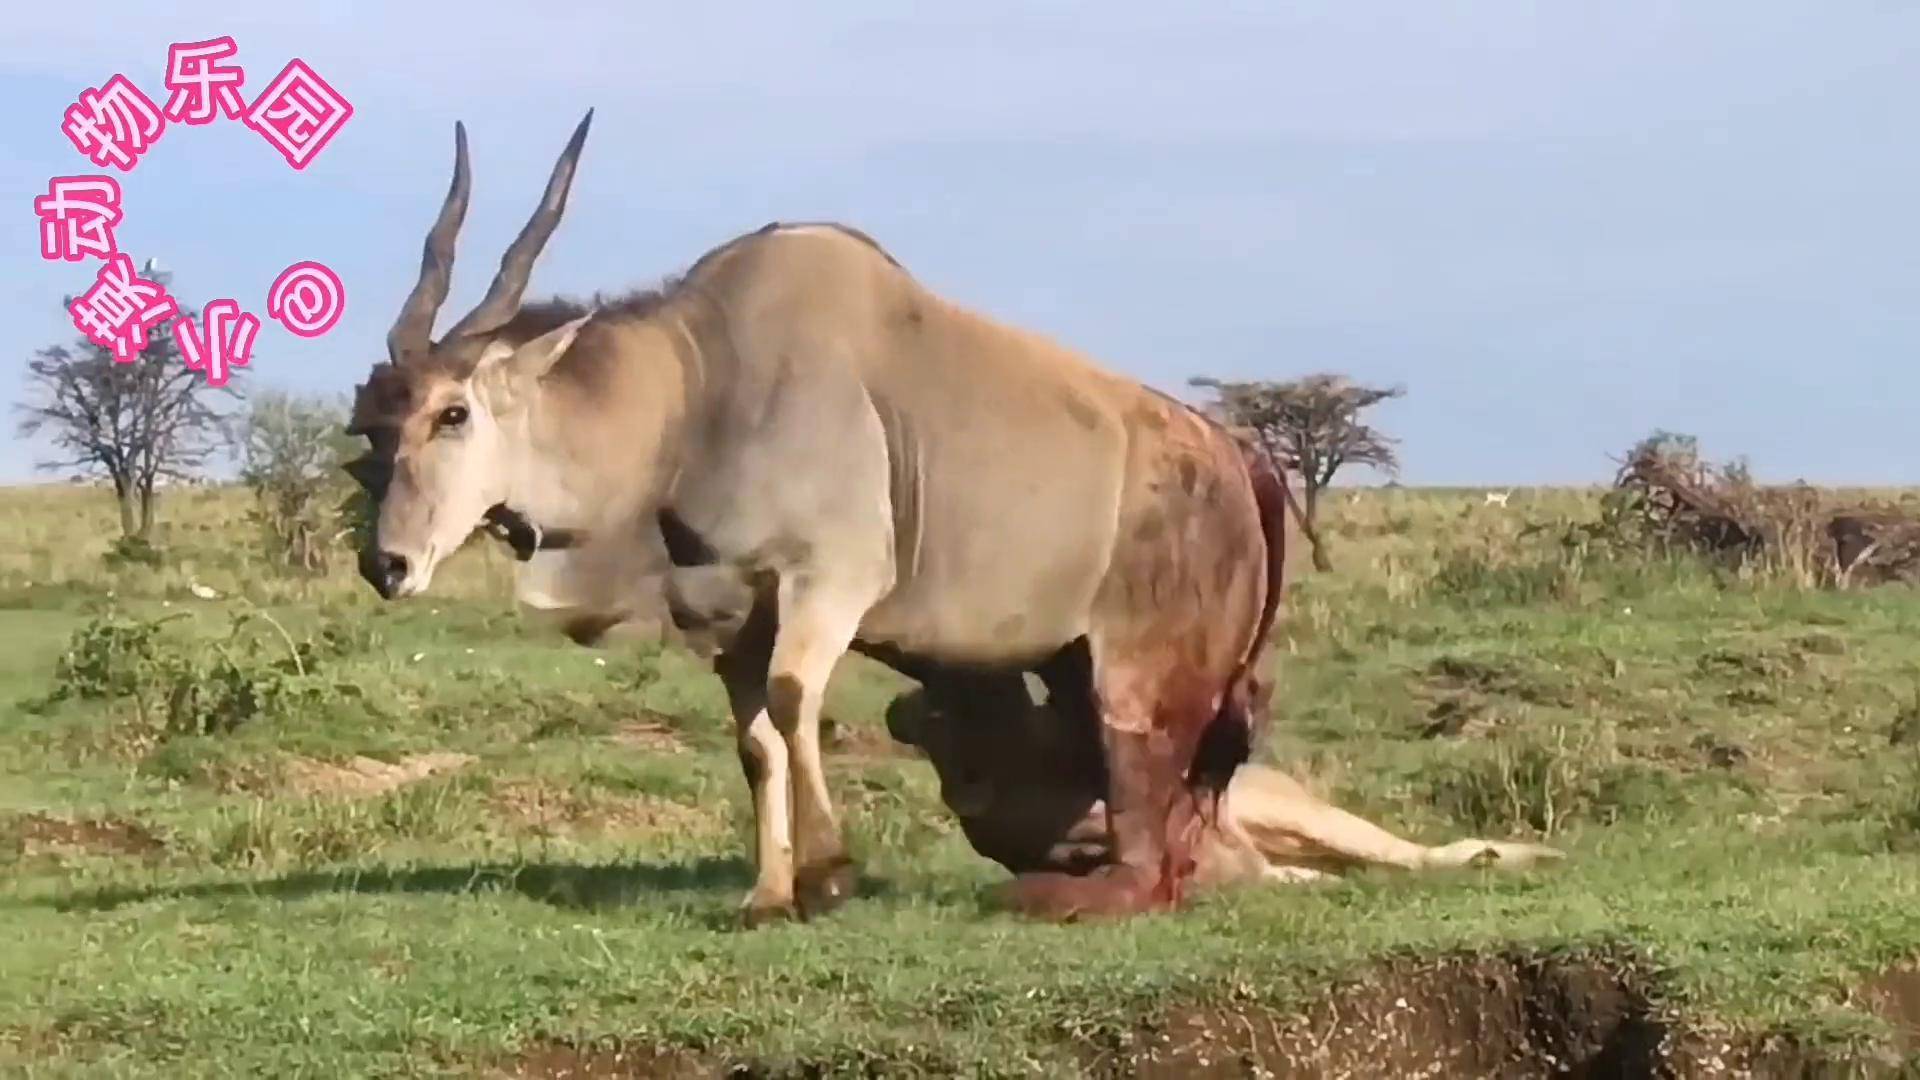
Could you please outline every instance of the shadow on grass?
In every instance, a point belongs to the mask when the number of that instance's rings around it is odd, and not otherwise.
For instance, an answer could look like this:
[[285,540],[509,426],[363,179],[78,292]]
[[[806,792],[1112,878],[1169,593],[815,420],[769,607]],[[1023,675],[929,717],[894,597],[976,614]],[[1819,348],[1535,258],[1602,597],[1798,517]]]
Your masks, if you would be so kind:
[[[42,898],[34,902],[61,911],[103,911],[152,900],[263,897],[295,902],[319,894],[479,894],[511,892],[567,910],[600,910],[642,905],[682,914],[717,927],[736,924],[735,903],[753,882],[752,868],[740,858],[706,857],[682,863],[615,863],[592,865],[540,863],[483,863],[441,866],[352,868],[292,873],[278,878],[137,887],[115,886],[82,893]],[[857,898],[883,897],[895,891],[889,882],[862,875],[856,885]]]

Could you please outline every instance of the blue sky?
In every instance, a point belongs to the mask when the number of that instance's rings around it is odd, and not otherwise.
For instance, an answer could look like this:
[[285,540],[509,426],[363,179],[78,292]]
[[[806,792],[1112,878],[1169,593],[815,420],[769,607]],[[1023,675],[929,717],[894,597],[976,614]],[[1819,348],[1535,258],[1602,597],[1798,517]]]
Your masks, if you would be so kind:
[[[87,286],[95,267],[42,262],[31,200],[54,174],[92,171],[57,130],[62,111],[83,89],[123,72],[160,101],[167,44],[232,34],[254,91],[298,54],[351,99],[358,113],[309,169],[297,173],[237,122],[170,130],[123,182],[122,249],[159,258],[192,303],[229,295],[260,315],[274,274],[304,258],[327,262],[346,282],[348,311],[332,333],[308,342],[266,323],[247,380],[294,389],[345,393],[384,352],[383,335],[416,272],[420,240],[448,180],[454,119],[468,124],[476,187],[443,326],[477,299],[580,113],[598,110],[566,218],[535,271],[533,293],[649,284],[728,238],[775,219],[841,219],[872,232],[923,280],[960,302],[1051,334],[1142,380],[1180,394],[1189,375],[1271,379],[1330,369],[1409,388],[1376,418],[1403,441],[1407,483],[1584,483],[1610,476],[1609,456],[1657,426],[1696,433],[1712,455],[1747,454],[1762,477],[1833,483],[1920,483],[1910,419],[1920,398],[1920,154],[1911,119],[1920,91],[1920,8],[1884,0],[1815,5],[1760,0],[1254,4],[1044,3],[737,5],[543,4],[543,25],[508,4],[468,3],[201,3],[182,16],[121,2],[10,11],[0,58],[0,335],[9,401],[33,350],[74,337],[59,298]],[[0,433],[0,483],[31,479],[36,448],[14,437],[12,415]]]

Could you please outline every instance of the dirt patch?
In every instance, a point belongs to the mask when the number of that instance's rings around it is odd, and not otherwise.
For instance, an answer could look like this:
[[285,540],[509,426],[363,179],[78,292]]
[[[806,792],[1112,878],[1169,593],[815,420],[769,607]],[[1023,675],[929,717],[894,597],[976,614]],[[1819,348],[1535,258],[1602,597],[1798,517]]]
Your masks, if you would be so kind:
[[1796,637],[1789,644],[1792,649],[1804,654],[1835,656],[1845,655],[1848,651],[1846,640],[1837,634],[1821,631],[1817,631]]
[[1530,704],[1572,707],[1578,699],[1560,675],[1541,670],[1529,670],[1511,661],[1485,661],[1456,656],[1442,656],[1427,668],[1425,683],[1429,693],[1442,697],[1468,693],[1486,696],[1505,696]]
[[663,1078],[667,1080],[689,1080],[727,1075],[725,1070],[690,1053],[679,1051],[643,1049],[619,1045],[578,1047],[562,1042],[541,1041],[524,1050],[493,1075],[523,1080],[613,1080],[617,1078]]
[[123,819],[109,818],[85,820],[66,820],[42,814],[28,814],[9,822],[0,832],[12,839],[19,853],[25,857],[89,854],[148,856],[157,854],[164,849],[164,843],[144,826]]
[[1428,705],[1426,717],[1416,730],[1424,738],[1486,736],[1499,726],[1501,713],[1516,703],[1527,706],[1573,707],[1580,700],[1568,675],[1560,671],[1527,669],[1510,662],[1491,662],[1456,656],[1442,656],[1426,668],[1415,687],[1415,696]]
[[405,756],[393,764],[357,755],[341,764],[294,756],[283,765],[282,780],[294,793],[311,796],[364,797],[381,794],[439,773],[458,769],[476,760],[474,755],[446,752]]
[[1457,692],[1440,698],[1429,707],[1424,725],[1419,729],[1422,738],[1481,737],[1491,732],[1497,725],[1495,719],[1488,716],[1488,704],[1471,693]]
[[1584,1075],[1643,1075],[1631,1063],[1654,1061],[1665,1029],[1650,1017],[1649,999],[1628,968],[1595,962],[1558,963],[1490,958],[1423,965],[1395,965],[1298,1013],[1280,1013],[1254,1005],[1178,1009],[1134,1035],[1130,1045],[1090,1063],[1097,1075],[1148,1078],[1199,1077],[1342,1077],[1388,1075],[1406,1077]]
[[[1550,960],[1496,957],[1393,965],[1361,982],[1343,987],[1304,1011],[1283,1013],[1251,1004],[1175,1009],[1159,1023],[1135,1031],[1123,1046],[1104,1048],[1085,1060],[1093,1075],[1157,1080],[1178,1077],[1484,1077],[1747,1076],[1822,1075],[1841,1064],[1780,1038],[1727,1037],[1677,1024],[1653,1005],[1650,980],[1627,963],[1592,959]],[[1920,1008],[1920,976],[1906,974],[1874,986],[1904,1002],[1899,1009]],[[1866,1061],[1847,1061],[1844,1068],[1877,1076]]]
[[679,754],[687,752],[688,748],[683,740],[670,726],[657,720],[641,719],[621,723],[609,737],[615,744],[653,754]]
[[708,810],[666,799],[641,795],[593,797],[531,781],[506,782],[496,788],[493,801],[501,815],[537,833],[560,836],[582,833],[655,832],[700,833],[724,827],[720,819]]
[[1866,984],[1859,995],[1860,1004],[1885,1021],[1893,1030],[1895,1048],[1904,1054],[1920,1050],[1920,965],[1902,965],[1889,970]]
[[824,751],[837,757],[859,759],[908,759],[918,756],[917,751],[894,740],[884,726],[869,720],[849,722],[828,715],[821,718],[821,744]]
[[1756,679],[1774,681],[1789,680],[1805,672],[1808,666],[1807,654],[1789,647],[1773,645],[1761,645],[1746,649],[1727,647],[1710,650],[1701,655],[1696,662],[1697,670],[1704,676],[1737,679]]
[[63,1044],[58,1034],[44,1027],[29,1027],[21,1025],[0,1026],[0,1066],[12,1066],[51,1059],[62,1052]]

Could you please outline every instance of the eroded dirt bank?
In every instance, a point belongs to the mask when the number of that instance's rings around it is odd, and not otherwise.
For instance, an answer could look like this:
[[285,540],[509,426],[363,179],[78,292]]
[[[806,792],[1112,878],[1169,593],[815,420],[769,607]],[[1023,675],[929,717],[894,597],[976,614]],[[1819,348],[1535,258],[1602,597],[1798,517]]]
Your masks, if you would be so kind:
[[[1726,1035],[1661,1013],[1650,978],[1626,963],[1597,959],[1488,958],[1391,963],[1301,1011],[1281,1012],[1254,1003],[1181,1008],[1106,1045],[1075,1043],[1071,1049],[1086,1076],[1143,1080],[1184,1078],[1653,1077],[1894,1077],[1920,1074],[1920,1059],[1901,1064],[1920,1047],[1920,975],[1907,968],[1889,972],[1859,988],[1855,999],[1894,1028],[1887,1044],[1853,1053],[1802,1046],[1783,1036]],[[712,1055],[608,1045],[574,1047],[547,1041],[507,1064],[501,1075],[524,1077],[769,1077],[841,1075],[832,1065],[767,1066],[746,1053]],[[890,1076],[894,1070],[869,1062],[857,1074]]]
[[1134,1046],[1090,1063],[1096,1075],[1133,1078],[1214,1077],[1332,1078],[1389,1077],[1767,1077],[1900,1075],[1899,1061],[1916,1043],[1913,1009],[1920,1004],[1920,979],[1879,979],[1861,1001],[1896,1027],[1896,1040],[1878,1052],[1846,1057],[1796,1045],[1790,1039],[1724,1035],[1666,1015],[1654,1004],[1652,981],[1628,965],[1601,960],[1486,959],[1392,965],[1296,1014],[1229,1007],[1181,1010],[1136,1037]]

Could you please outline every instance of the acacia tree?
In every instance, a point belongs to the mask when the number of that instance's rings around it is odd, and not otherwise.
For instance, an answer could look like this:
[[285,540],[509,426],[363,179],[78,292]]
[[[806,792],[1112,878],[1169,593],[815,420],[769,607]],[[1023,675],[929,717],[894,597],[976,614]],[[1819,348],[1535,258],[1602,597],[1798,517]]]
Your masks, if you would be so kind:
[[1360,419],[1361,412],[1383,401],[1405,395],[1402,387],[1379,388],[1360,385],[1341,375],[1324,373],[1289,381],[1224,381],[1201,376],[1189,380],[1189,385],[1214,391],[1215,399],[1207,408],[1212,415],[1249,436],[1286,472],[1300,476],[1303,495],[1296,497],[1289,482],[1287,497],[1310,545],[1316,570],[1331,570],[1330,556],[1316,525],[1320,497],[1338,471],[1345,465],[1365,465],[1397,477],[1399,468],[1396,441]]
[[[156,485],[163,478],[184,480],[200,470],[223,443],[224,415],[213,406],[218,398],[238,396],[231,387],[210,387],[200,373],[185,366],[170,323],[152,328],[146,346],[131,363],[117,363],[109,349],[81,336],[73,347],[55,345],[37,351],[27,365],[26,400],[16,406],[22,415],[18,430],[24,436],[46,435],[57,453],[36,463],[41,470],[74,470],[108,479],[118,500],[124,536],[145,540],[155,519]],[[167,274],[153,270],[149,276],[165,285]],[[182,314],[194,318],[198,313],[182,307]]]

